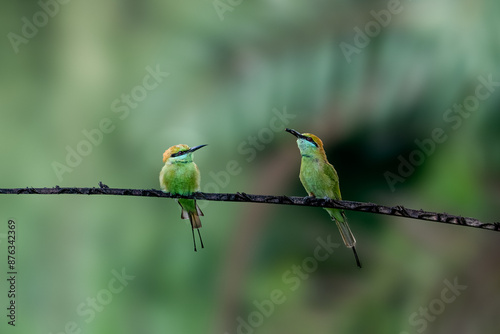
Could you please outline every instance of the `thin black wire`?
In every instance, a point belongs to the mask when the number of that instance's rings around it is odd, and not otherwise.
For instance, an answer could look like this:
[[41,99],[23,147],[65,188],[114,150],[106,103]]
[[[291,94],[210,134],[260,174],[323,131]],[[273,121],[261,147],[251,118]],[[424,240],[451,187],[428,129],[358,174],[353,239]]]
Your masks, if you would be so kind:
[[266,203],[270,204],[336,208],[348,210],[403,217],[434,222],[479,228],[494,231],[500,231],[500,222],[484,223],[475,218],[465,217],[444,213],[439,213],[421,210],[410,209],[399,205],[394,207],[362,202],[339,200],[333,200],[324,198],[306,197],[263,195],[257,195],[247,194],[243,192],[231,193],[206,193],[198,192],[189,196],[177,195],[166,193],[156,189],[125,189],[111,188],[99,181],[99,187],[85,188],[69,187],[37,188],[10,188],[0,189],[0,194],[15,194],[20,195],[24,194],[55,195],[65,194],[82,195],[107,195],[130,196],[158,197],[167,198],[184,198],[201,200],[235,202]]

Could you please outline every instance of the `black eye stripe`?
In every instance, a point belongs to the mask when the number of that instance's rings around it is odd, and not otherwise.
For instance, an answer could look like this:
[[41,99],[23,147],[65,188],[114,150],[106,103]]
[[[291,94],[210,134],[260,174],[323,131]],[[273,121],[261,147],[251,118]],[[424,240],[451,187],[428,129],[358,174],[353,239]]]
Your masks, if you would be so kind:
[[306,137],[307,140],[312,143],[317,147],[319,146],[317,144],[312,137]]
[[172,157],[176,157],[182,155],[187,151],[185,150],[181,150],[183,151],[180,151],[171,155]]

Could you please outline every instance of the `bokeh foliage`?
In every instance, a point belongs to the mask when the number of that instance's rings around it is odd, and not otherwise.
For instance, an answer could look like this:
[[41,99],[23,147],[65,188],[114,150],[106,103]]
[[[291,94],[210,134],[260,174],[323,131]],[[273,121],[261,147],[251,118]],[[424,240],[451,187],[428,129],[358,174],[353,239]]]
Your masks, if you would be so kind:
[[[364,28],[376,12],[387,8],[386,1],[244,1],[219,17],[211,1],[74,1],[60,5],[59,12],[15,53],[7,34],[21,34],[23,16],[30,20],[41,8],[38,2],[2,2],[0,28],[3,38],[0,50],[0,187],[96,186],[100,180],[111,187],[157,188],[163,150],[178,143],[210,145],[194,154],[202,175],[202,190],[272,194],[306,195],[298,179],[300,157],[293,137],[283,131],[264,130],[283,125],[320,136],[340,176],[343,198],[460,214],[488,221],[499,221],[500,169],[500,91],[495,91],[455,129],[443,117],[447,109],[474,94],[480,76],[500,81],[499,1],[402,1],[403,10],[348,63],[339,43],[354,43],[355,27]],[[281,275],[313,254],[319,236],[341,242],[337,229],[321,209],[232,203],[203,203],[203,233],[206,249],[193,253],[190,232],[174,200],[94,196],[0,196],[0,233],[6,233],[8,217],[18,223],[18,325],[11,329],[2,315],[2,333],[60,333],[68,322],[75,321],[84,333],[236,333],[237,317],[247,318],[256,308],[252,302],[266,300],[274,289],[286,291],[287,302],[281,303],[254,333],[416,333],[420,327],[409,323],[409,316],[440,296],[445,279],[467,285],[467,289],[427,326],[426,333],[496,333],[500,272],[498,268],[499,237],[497,233],[382,216],[347,212],[365,268],[357,270],[350,250],[340,247],[292,292]],[[448,137],[392,192],[384,175],[388,171],[397,173],[400,155],[407,159],[416,148],[415,140],[428,139],[435,128],[442,128]],[[135,277],[90,323],[76,313],[78,305],[107,287],[113,271],[123,269]],[[53,168],[54,161],[65,164],[68,146],[74,150],[86,138],[81,131],[95,129],[105,117],[116,127],[73,169],[58,179]],[[149,66],[170,74],[124,117],[113,111],[112,103],[141,84]],[[5,311],[7,285],[2,279],[0,304]],[[226,174],[228,162],[236,160],[239,173]],[[285,112],[294,116],[285,124],[274,119]],[[0,239],[0,257],[7,253],[5,239]]]

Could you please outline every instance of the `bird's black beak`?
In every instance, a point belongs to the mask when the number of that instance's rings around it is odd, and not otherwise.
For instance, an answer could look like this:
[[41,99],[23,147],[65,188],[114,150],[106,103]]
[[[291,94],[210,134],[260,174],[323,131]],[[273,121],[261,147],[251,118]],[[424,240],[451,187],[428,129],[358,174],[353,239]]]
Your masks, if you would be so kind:
[[286,128],[285,131],[286,131],[297,137],[297,138],[306,140],[310,142],[315,146],[318,147],[318,145],[311,137],[305,136],[300,133],[297,131],[292,129]]
[[207,146],[206,144],[204,145],[199,145],[191,148],[187,150],[181,151],[178,152],[171,155],[171,157],[175,157],[183,155],[194,152],[195,151],[203,147]]
[[296,137],[299,138],[305,139],[308,138],[302,135],[302,134],[295,130],[288,128],[287,128],[284,130],[290,133]]
[[191,153],[203,147],[207,146],[205,143],[204,145],[200,145],[193,147],[186,151],[184,152],[187,153]]

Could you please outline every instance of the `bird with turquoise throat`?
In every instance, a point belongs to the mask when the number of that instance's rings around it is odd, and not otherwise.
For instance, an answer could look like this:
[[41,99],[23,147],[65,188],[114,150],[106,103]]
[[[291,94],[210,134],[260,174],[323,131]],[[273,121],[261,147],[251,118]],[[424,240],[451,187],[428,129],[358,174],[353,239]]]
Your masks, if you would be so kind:
[[[322,198],[326,198],[338,200],[342,200],[339,185],[339,179],[335,168],[328,162],[321,138],[309,133],[300,133],[295,130],[287,128],[286,131],[290,133],[296,137],[301,156],[301,164],[299,178],[309,196]],[[361,263],[355,248],[356,242],[348,224],[347,219],[343,210],[331,208],[325,208],[332,220],[336,222],[345,245],[349,248],[352,248],[356,261],[358,267],[361,268]]]
[[[180,144],[169,147],[164,153],[163,158],[164,165],[161,171],[159,177],[160,184],[162,191],[180,195],[188,196],[200,190],[200,173],[198,167],[193,161],[193,152],[207,145],[201,145],[190,148],[188,145]],[[187,199],[179,198],[178,202],[182,209],[181,214],[181,219],[189,219],[192,227],[192,234],[194,246],[194,250],[197,251],[194,230],[197,229],[202,249],[204,247],[200,231],[201,225],[200,216],[204,216],[194,199]]]

